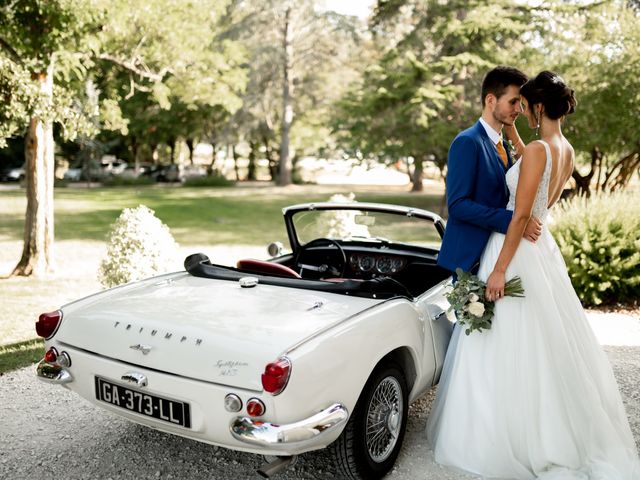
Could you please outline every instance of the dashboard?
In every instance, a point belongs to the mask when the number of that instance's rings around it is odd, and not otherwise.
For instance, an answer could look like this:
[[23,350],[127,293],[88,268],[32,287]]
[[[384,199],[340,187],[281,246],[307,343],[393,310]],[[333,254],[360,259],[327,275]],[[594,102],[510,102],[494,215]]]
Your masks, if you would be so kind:
[[407,263],[406,259],[400,256],[383,254],[361,253],[354,253],[349,255],[349,264],[352,270],[356,272],[367,273],[376,273],[386,275],[398,273],[405,267]]

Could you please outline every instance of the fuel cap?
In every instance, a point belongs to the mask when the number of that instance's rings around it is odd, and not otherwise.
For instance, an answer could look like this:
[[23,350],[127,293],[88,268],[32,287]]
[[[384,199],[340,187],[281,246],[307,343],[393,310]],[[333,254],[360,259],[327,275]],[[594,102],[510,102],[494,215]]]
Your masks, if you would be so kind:
[[250,288],[254,287],[259,283],[259,279],[256,277],[250,276],[246,276],[248,277],[243,277],[239,279],[239,283],[242,288]]

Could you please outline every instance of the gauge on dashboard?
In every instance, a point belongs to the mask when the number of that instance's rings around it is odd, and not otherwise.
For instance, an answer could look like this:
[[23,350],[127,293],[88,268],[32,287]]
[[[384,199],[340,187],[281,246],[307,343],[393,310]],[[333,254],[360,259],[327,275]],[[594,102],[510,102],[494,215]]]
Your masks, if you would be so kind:
[[393,258],[391,261],[391,272],[393,273],[397,272],[403,267],[404,263],[402,259],[400,258]]
[[370,256],[364,256],[360,257],[358,265],[361,271],[365,272],[369,271],[374,267],[376,263],[374,258]]
[[380,273],[384,274],[389,273],[392,271],[392,259],[389,257],[381,257],[377,260],[376,265],[376,270]]

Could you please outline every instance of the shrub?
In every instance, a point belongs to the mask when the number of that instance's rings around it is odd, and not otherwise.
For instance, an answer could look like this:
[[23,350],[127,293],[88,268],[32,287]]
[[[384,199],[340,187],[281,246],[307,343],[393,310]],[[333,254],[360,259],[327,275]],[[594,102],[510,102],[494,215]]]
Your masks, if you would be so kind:
[[137,207],[125,209],[111,227],[107,244],[107,256],[100,264],[98,278],[101,284],[106,287],[112,287],[120,284],[138,280],[169,271],[175,265],[178,246],[170,232],[169,228],[156,217],[153,211],[142,204]]
[[574,288],[585,305],[597,305],[605,303],[636,301],[640,296],[640,211],[640,193],[617,193],[615,194],[597,194],[587,198],[580,196],[561,202],[554,215],[557,221],[551,228],[567,265]]
[[209,175],[211,176],[192,177],[188,178],[184,181],[184,185],[190,187],[226,187],[234,185],[234,182],[228,179],[221,175]]

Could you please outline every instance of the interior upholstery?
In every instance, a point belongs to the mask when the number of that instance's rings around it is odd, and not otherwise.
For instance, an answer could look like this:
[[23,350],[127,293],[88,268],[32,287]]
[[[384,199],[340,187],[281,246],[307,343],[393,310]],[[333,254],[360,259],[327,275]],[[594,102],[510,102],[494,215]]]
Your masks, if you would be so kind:
[[254,259],[242,259],[237,262],[237,269],[259,274],[282,276],[296,278],[301,278],[299,274],[292,269],[284,265],[267,261]]

